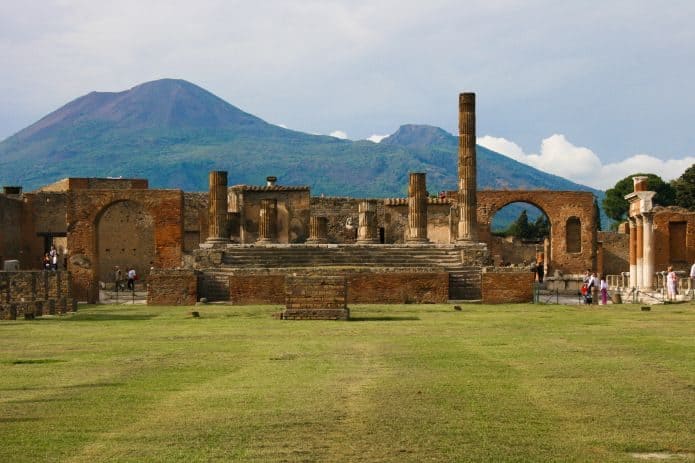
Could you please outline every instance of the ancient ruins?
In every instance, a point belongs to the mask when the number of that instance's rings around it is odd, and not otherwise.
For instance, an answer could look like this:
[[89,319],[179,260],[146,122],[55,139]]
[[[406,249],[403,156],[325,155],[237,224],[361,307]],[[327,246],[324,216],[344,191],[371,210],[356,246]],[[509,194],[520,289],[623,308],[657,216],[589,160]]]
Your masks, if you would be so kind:
[[[234,304],[286,303],[288,283],[316,295],[323,276],[335,309],[330,318],[341,318],[346,303],[439,303],[454,300],[480,300],[484,302],[529,302],[535,278],[527,263],[541,260],[551,288],[572,289],[585,268],[612,275],[610,284],[624,292],[659,290],[659,272],[671,264],[681,271],[695,260],[695,212],[651,207],[652,192],[643,191],[645,183],[637,176],[630,200],[629,233],[597,232],[593,195],[589,192],[529,190],[476,191],[475,93],[464,93],[459,96],[458,190],[434,197],[427,193],[426,173],[409,173],[408,198],[355,198],[312,196],[309,187],[281,185],[276,177],[269,176],[265,185],[228,185],[226,171],[209,172],[209,190],[206,194],[149,188],[147,179],[68,178],[28,193],[17,187],[5,187],[0,199],[0,260],[5,266],[0,295],[5,312],[16,302],[56,300],[59,307],[73,307],[73,300],[97,303],[114,285],[114,267],[135,268],[140,278],[137,284],[149,304],[193,304],[202,298]],[[547,214],[551,233],[542,245],[513,246],[491,233],[491,220],[500,209],[514,202],[529,203]],[[26,271],[42,269],[42,258],[52,244],[59,250],[59,271],[66,292],[48,296],[43,283],[11,284],[23,271],[13,272],[15,265]],[[498,263],[509,261],[518,265],[501,267]]]

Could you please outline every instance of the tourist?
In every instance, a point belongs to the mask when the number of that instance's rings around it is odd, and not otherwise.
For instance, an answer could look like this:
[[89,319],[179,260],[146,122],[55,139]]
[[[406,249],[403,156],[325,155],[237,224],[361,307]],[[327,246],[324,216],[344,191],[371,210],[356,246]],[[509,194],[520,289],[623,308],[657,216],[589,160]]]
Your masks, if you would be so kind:
[[539,283],[543,283],[544,271],[544,262],[542,258],[538,260],[536,267],[538,279]]
[[58,263],[58,256],[56,248],[52,245],[51,248],[49,252],[50,262],[50,267],[53,271],[57,270],[58,266],[57,261]]
[[673,270],[673,266],[669,266],[667,270],[667,275],[666,277],[667,283],[668,301],[675,301],[677,293],[677,284],[678,278],[676,274]]
[[137,275],[135,270],[133,269],[135,268],[132,268],[128,271],[127,276],[127,288],[132,291],[134,291],[134,286],[136,278],[137,280]]
[[123,279],[122,272],[119,266],[115,266],[114,269],[114,273],[115,291],[118,292],[118,291],[123,289],[122,282]]
[[602,275],[600,279],[600,287],[601,301],[602,305],[606,305],[607,303],[607,294],[608,286],[605,277],[605,275]]
[[692,284],[691,288],[695,288],[695,263],[694,263],[691,268],[690,273],[690,277]]
[[49,270],[51,265],[51,259],[49,253],[45,253],[44,257],[43,258],[43,266],[44,270]]

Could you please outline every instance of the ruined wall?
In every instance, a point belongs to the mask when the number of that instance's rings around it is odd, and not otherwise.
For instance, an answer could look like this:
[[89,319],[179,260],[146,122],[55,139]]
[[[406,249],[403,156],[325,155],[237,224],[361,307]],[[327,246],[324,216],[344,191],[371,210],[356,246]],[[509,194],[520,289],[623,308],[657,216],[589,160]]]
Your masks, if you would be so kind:
[[293,187],[271,186],[266,187],[236,186],[231,188],[230,211],[242,213],[239,219],[241,243],[252,243],[258,240],[259,230],[260,202],[264,199],[277,199],[277,220],[276,237],[278,243],[300,243],[306,241],[308,234],[308,229],[310,213],[310,200],[308,187]]
[[[676,270],[687,270],[689,275],[690,266],[695,262],[695,213],[679,207],[673,206],[669,207],[654,207],[654,214],[655,271],[665,271],[670,264]],[[675,231],[679,232],[678,236],[672,236]]]
[[526,269],[500,268],[484,268],[482,274],[482,302],[488,304],[517,303],[531,302],[533,298],[533,286],[535,274],[530,272]]
[[147,291],[148,289],[147,302],[148,305],[193,305],[197,302],[198,286],[198,279],[196,271],[188,269],[153,269],[150,273],[147,283]]
[[59,181],[52,184],[41,187],[38,191],[43,192],[62,192],[77,189],[148,189],[148,179],[130,179],[108,178],[82,178],[70,177]]
[[21,231],[22,203],[19,199],[11,198],[4,195],[0,194],[0,267],[4,260],[8,260],[15,259],[20,260],[20,264],[24,269],[24,263],[21,262],[22,252],[22,235]]
[[119,266],[124,273],[130,268],[134,268],[139,276],[140,280],[146,281],[153,261],[155,248],[154,239],[154,222],[153,218],[141,203],[128,200],[116,202],[105,208],[98,219],[97,228],[97,250],[99,258],[97,278],[105,283],[114,281],[113,274],[115,266]]
[[[404,243],[408,238],[408,198],[392,198],[380,201],[380,206],[383,202],[383,212],[379,215],[380,223],[385,229],[385,242],[390,244]],[[428,238],[431,243],[444,244],[449,244],[451,241],[451,207],[448,200],[436,198],[428,198],[427,217],[427,228]]]
[[285,299],[286,309],[282,314],[282,318],[296,320],[302,319],[321,320],[347,320],[349,316],[349,311],[346,304],[348,289],[346,280],[344,276],[287,276],[285,282]]
[[[328,273],[335,276],[346,276],[348,283],[348,302],[353,303],[442,303],[448,301],[448,287],[449,283],[448,272],[387,271],[347,271],[318,269],[314,272],[309,270],[298,273],[302,275],[319,276]],[[245,271],[229,275],[230,303],[238,305],[251,304],[271,304],[284,302],[284,284],[286,273],[269,271],[253,272]]]
[[184,244],[183,246],[184,252],[190,252],[198,248],[199,244],[207,239],[208,235],[208,193],[184,193]]
[[[492,191],[484,190],[477,193],[477,218],[479,226],[479,236],[481,240],[489,242],[491,238],[490,225],[493,217],[497,211],[509,204],[516,202],[525,202],[538,208],[548,217],[551,227],[550,246],[550,256],[546,256],[546,262],[549,274],[556,270],[560,270],[566,273],[581,273],[583,269],[595,267],[596,249],[596,220],[592,193],[588,192],[539,190],[535,191]],[[567,222],[573,217],[579,219],[579,242],[567,242]],[[578,249],[578,252],[568,252],[568,244],[570,249]]]
[[68,247],[70,252],[69,267],[73,274],[75,298],[95,303],[98,298],[98,275],[100,256],[97,245],[98,224],[101,217],[110,205],[123,201],[131,201],[139,204],[152,217],[154,234],[154,249],[153,266],[157,268],[175,268],[181,266],[183,238],[183,193],[178,190],[78,190],[69,191],[67,220],[68,224]]
[[68,272],[60,271],[28,271],[8,272],[0,271],[0,319],[15,319],[22,316],[30,317],[52,314],[60,314],[76,310],[76,300],[72,299],[71,286],[71,276]]
[[[358,223],[358,209],[359,199],[342,197],[311,197],[310,202],[311,216],[323,216],[327,218],[327,239],[329,243],[335,243],[339,244],[352,243],[356,242]],[[380,220],[380,203],[377,206],[377,222],[379,227],[383,226]]]
[[496,265],[502,265],[506,263],[519,264],[535,262],[537,253],[543,251],[543,243],[525,243],[519,239],[511,237],[512,239],[491,235],[488,247],[491,256]]
[[605,275],[617,275],[623,272],[629,272],[629,235],[624,233],[620,233],[605,231],[599,231],[597,234],[597,240],[601,243],[603,258],[603,268],[597,268],[597,271]]

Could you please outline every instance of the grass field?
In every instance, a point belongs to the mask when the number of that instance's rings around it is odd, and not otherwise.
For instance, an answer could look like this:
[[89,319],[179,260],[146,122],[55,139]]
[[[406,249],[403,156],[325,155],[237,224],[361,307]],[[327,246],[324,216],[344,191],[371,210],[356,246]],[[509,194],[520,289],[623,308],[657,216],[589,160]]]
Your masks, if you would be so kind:
[[270,317],[278,306],[235,307],[212,305],[199,307],[201,319],[190,318],[190,307],[102,306],[81,307],[75,315],[31,321],[0,321],[0,462],[218,461],[359,462],[536,461],[626,462],[669,457],[671,462],[695,460],[695,304],[654,306],[649,313],[629,305],[598,308],[535,305],[467,306],[455,312],[450,305],[351,306],[352,322],[278,321]]

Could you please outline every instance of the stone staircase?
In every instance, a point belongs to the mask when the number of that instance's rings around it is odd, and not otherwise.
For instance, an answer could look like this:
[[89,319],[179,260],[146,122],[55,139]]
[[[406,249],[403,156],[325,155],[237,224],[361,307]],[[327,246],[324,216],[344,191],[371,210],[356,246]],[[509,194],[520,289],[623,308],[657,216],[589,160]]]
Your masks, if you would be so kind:
[[351,269],[397,269],[401,271],[445,271],[449,273],[449,297],[453,300],[481,300],[481,270],[479,266],[465,265],[462,261],[460,249],[452,247],[428,246],[350,245],[308,246],[242,246],[225,248],[220,265],[204,269],[199,281],[201,293],[211,301],[218,300],[229,300],[228,274],[242,270],[284,270],[288,272],[305,268],[332,268],[338,271],[347,271]]

